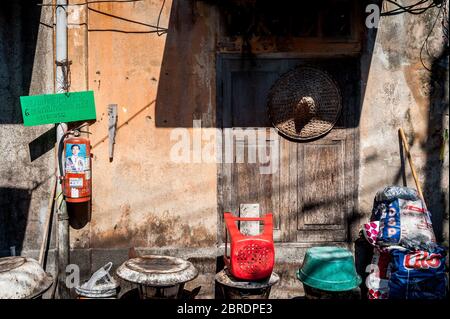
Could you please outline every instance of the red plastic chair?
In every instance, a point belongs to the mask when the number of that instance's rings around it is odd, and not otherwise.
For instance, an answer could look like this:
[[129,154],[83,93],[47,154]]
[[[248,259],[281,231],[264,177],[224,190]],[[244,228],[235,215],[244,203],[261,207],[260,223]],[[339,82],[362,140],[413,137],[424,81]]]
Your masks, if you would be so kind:
[[[224,261],[233,276],[238,279],[247,280],[260,280],[269,277],[272,273],[274,265],[274,254],[273,231],[273,217],[271,213],[267,214],[261,218],[244,218],[236,217],[227,211],[224,215],[225,224],[228,231],[225,231],[226,235]],[[247,236],[241,233],[237,227],[236,221],[262,221],[264,225],[264,230],[260,235],[254,236]],[[231,253],[230,258],[227,257],[228,232],[231,238]]]

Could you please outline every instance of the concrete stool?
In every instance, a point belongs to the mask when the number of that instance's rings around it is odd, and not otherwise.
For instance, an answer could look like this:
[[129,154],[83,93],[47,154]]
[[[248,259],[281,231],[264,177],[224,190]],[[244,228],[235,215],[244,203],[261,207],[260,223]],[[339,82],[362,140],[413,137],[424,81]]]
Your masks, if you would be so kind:
[[198,274],[197,270],[190,262],[180,258],[156,255],[149,255],[130,259],[122,264],[117,270],[116,273],[119,277],[131,283],[138,284],[139,294],[141,299],[179,299],[183,291],[185,283],[196,278]]
[[218,284],[222,292],[225,299],[269,299],[271,287],[279,281],[279,277],[274,271],[269,278],[264,280],[256,281],[243,281],[235,279],[229,272],[226,268],[215,275],[215,280],[217,285]]

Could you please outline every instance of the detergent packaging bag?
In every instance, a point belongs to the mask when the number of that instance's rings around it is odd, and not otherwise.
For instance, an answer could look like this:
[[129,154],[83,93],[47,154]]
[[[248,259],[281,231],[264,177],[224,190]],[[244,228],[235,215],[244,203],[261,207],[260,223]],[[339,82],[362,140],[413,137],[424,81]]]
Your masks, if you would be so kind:
[[372,213],[372,221],[379,221],[379,231],[376,243],[380,246],[388,246],[395,245],[410,249],[420,249],[429,250],[434,248],[436,241],[432,226],[430,213],[423,202],[419,197],[416,190],[405,187],[391,186],[377,193],[374,203],[374,207]]
[[390,279],[388,285],[389,299],[442,299],[446,297],[447,278],[445,272],[445,250],[437,246],[432,252],[426,251],[411,251],[394,249],[391,253],[392,258]]

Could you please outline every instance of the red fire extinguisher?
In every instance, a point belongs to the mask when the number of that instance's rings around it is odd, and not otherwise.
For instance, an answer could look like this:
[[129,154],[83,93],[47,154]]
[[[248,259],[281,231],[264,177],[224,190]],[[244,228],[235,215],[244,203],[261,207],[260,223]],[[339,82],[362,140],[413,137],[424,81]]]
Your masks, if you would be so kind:
[[63,156],[64,162],[64,174],[62,180],[62,185],[63,192],[66,202],[73,203],[77,203],[88,202],[91,198],[91,164],[90,143],[89,139],[79,136],[79,131],[71,131],[67,136],[71,133],[75,137],[66,137],[64,140]]

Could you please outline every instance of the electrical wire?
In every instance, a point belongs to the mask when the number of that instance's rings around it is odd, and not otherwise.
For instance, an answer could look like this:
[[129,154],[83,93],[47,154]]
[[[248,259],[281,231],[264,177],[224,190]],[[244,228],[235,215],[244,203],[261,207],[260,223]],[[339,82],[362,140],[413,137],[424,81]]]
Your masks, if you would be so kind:
[[[440,4],[432,0],[420,0],[412,5],[406,6],[400,4],[395,1],[390,0],[386,0],[386,3],[390,3],[396,6],[398,8],[385,12],[381,13],[381,16],[390,16],[405,13],[407,13],[415,15],[421,14],[434,7],[441,7],[442,3]],[[421,6],[429,2],[431,2],[430,3],[427,7]]]
[[387,2],[397,6],[397,8],[393,10],[384,13],[387,15],[390,15],[402,13],[420,14],[427,10],[430,6],[434,6],[434,5],[433,1],[428,7],[418,7],[428,2],[428,0],[421,0],[412,5],[406,6],[401,5],[395,1],[390,0],[386,0]]
[[164,0],[159,15],[158,19],[158,23],[156,26],[151,24],[141,22],[129,19],[119,16],[115,15],[95,9],[88,6],[88,10],[96,13],[127,22],[136,24],[140,25],[154,29],[155,30],[141,31],[131,31],[116,29],[110,28],[112,29],[88,29],[88,31],[93,32],[110,32],[131,33],[140,34],[151,33],[155,33],[159,36],[167,33],[167,29],[159,27],[160,16],[162,12],[164,6],[165,0]]
[[[63,5],[66,6],[79,6],[92,4],[99,3],[126,3],[142,1],[144,0],[115,0],[117,1],[111,0],[92,0],[94,1],[89,1],[82,3],[74,3]],[[55,6],[60,6],[62,5],[54,4],[36,4],[39,6],[50,6],[57,7]]]
[[432,33],[435,27],[439,17],[443,10],[444,6],[441,6],[438,11],[436,15],[435,20],[421,47],[419,57],[420,61],[422,65],[427,71],[432,72],[432,70],[426,66],[422,56],[424,48],[425,48],[428,55],[430,57],[434,59],[436,58],[430,54],[428,50],[428,40]]
[[157,21],[157,25],[156,27],[158,36],[160,36],[166,33],[167,33],[167,29],[163,29],[163,30],[164,31],[160,32],[161,28],[160,30],[160,19],[162,14],[163,8],[164,10],[165,2],[167,0],[163,0],[163,1],[158,17]]
[[88,6],[88,10],[99,14],[104,15],[109,17],[127,22],[144,26],[149,27],[154,29],[158,29],[158,26],[153,25],[138,21],[133,20],[119,16],[115,15],[105,12],[89,7]]
[[[161,28],[159,25],[162,12],[166,1],[164,0],[160,9],[156,26],[148,24],[141,22],[135,21],[121,17],[112,15],[89,7],[89,4],[104,3],[128,3],[142,1],[144,0],[95,0],[91,1],[87,1],[82,3],[77,3],[67,4],[63,6],[80,6],[87,5],[88,10],[101,14],[110,16],[127,22],[134,23],[146,26],[157,30],[143,31],[128,31],[117,29],[88,29],[88,31],[93,32],[110,32],[129,33],[138,34],[155,33],[159,36],[166,34],[168,30],[167,28]],[[60,5],[54,4],[38,4],[38,6],[50,6],[55,7]]]
[[447,15],[447,4],[446,0],[441,1],[435,0],[420,0],[413,4],[409,5],[402,5],[392,0],[386,0],[385,3],[389,3],[394,5],[397,7],[395,9],[381,13],[381,16],[391,16],[404,13],[407,13],[415,15],[423,14],[430,9],[435,7],[439,8],[432,26],[425,39],[421,47],[419,57],[420,61],[422,65],[427,71],[431,72],[431,70],[425,63],[423,58],[423,54],[424,50],[431,59],[437,58],[430,53],[428,45],[428,41],[435,28],[437,22],[442,12],[443,16],[441,24],[442,22],[442,30],[446,45],[448,45],[448,19],[446,19]]
[[449,23],[447,7],[447,1],[444,0],[442,7],[442,16],[443,14],[441,25],[442,23],[442,29],[444,40],[448,47],[449,39],[449,28],[448,23]]
[[398,3],[395,1],[390,0],[386,0],[386,2],[393,4],[399,8],[395,9],[396,10],[402,9],[405,10],[410,10],[424,3],[428,2],[428,0],[421,0],[411,5],[402,5]]

